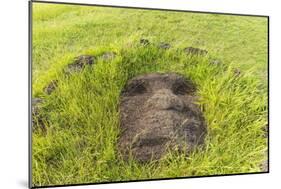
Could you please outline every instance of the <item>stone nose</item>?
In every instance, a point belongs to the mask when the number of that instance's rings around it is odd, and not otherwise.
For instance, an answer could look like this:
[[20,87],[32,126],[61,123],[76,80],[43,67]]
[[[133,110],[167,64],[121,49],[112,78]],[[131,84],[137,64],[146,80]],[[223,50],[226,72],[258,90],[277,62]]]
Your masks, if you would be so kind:
[[173,110],[182,111],[184,107],[184,104],[182,100],[170,90],[168,89],[159,89],[147,100],[146,105],[147,107],[152,109],[167,110]]

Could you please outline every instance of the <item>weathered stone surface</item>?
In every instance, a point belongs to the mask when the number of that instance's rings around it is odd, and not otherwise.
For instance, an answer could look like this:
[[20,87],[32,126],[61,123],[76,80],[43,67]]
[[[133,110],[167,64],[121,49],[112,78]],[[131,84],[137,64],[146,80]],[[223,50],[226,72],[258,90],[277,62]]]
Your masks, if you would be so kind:
[[167,50],[166,49],[172,48],[170,47],[172,46],[168,43],[163,43],[165,42],[159,44],[159,48]]
[[111,60],[115,58],[116,54],[113,52],[104,52],[106,53],[102,54],[102,56],[101,56],[103,60]]
[[207,54],[208,52],[208,51],[197,48],[192,47],[188,47],[184,49],[184,52],[189,55],[201,55],[202,56]]
[[66,73],[69,74],[76,72],[78,72],[82,70],[86,65],[93,65],[95,62],[95,58],[94,56],[86,55],[83,55],[76,57],[73,63],[72,63],[68,65],[67,66],[65,70]]
[[121,129],[120,136],[118,140],[118,149],[125,160],[131,152],[134,158],[140,162],[146,162],[150,160],[157,160],[161,158],[168,149],[177,150],[187,152],[204,143],[204,139],[207,131],[203,115],[199,108],[195,103],[196,99],[195,93],[196,89],[192,82],[177,74],[173,73],[162,74],[158,73],[152,73],[132,78],[127,84],[121,94],[120,113],[120,125]]
[[43,99],[39,98],[32,98],[32,113],[36,115],[38,115],[39,111],[39,107],[40,105],[43,101]]
[[140,39],[140,44],[143,44],[141,45],[146,46],[150,44],[149,40],[147,39]]
[[44,92],[49,95],[57,88],[58,84],[58,80],[54,80],[52,81],[44,88]]
[[46,127],[44,123],[44,119],[41,114],[41,106],[43,102],[43,99],[39,98],[32,98],[32,130],[33,132],[39,129],[44,132],[46,131]]
[[223,63],[219,60],[215,59],[213,61],[212,59],[210,63],[213,65],[218,66],[216,65],[221,65]]
[[235,77],[239,77],[241,74],[241,70],[239,68],[235,68],[233,72]]

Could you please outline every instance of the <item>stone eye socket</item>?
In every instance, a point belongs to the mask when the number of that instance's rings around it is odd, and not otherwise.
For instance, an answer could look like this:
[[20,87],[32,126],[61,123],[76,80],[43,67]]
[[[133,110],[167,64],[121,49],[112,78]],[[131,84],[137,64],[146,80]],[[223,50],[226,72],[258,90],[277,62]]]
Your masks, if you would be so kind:
[[196,91],[196,87],[190,80],[182,79],[183,78],[176,80],[173,84],[171,90],[172,88],[172,90],[175,95],[179,95],[192,94]]
[[184,95],[188,93],[189,93],[189,89],[188,86],[184,83],[175,83],[172,88],[173,93],[177,95]]
[[148,91],[147,90],[147,89],[144,82],[134,82],[130,84],[126,87],[125,93],[129,96],[133,96],[142,94]]

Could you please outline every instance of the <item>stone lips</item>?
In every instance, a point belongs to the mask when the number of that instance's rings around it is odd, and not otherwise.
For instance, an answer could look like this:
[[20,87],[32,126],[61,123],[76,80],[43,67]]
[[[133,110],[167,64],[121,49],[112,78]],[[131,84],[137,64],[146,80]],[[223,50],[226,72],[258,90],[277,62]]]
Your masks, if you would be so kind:
[[197,146],[202,145],[207,131],[203,115],[196,103],[196,97],[195,95],[196,89],[193,83],[182,76],[174,73],[160,74],[162,73],[152,73],[139,76],[132,79],[128,82],[121,94],[120,105],[120,135],[118,141],[118,149],[123,158],[127,161],[130,153],[138,162],[147,162],[151,160],[159,160],[169,150],[176,150],[188,153]]

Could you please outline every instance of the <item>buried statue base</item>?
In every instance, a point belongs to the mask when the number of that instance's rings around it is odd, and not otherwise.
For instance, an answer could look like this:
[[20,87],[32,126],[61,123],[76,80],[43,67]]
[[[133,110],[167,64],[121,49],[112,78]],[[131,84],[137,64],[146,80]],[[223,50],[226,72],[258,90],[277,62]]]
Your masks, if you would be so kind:
[[196,98],[195,93],[196,89],[193,83],[182,76],[174,73],[160,74],[162,73],[152,73],[135,77],[128,82],[121,94],[120,105],[120,125],[121,129],[118,141],[118,149],[124,159],[128,159],[131,153],[133,158],[140,162],[147,162],[153,160],[157,160],[164,156],[167,150],[176,150],[188,153],[197,146],[202,145],[206,134],[206,126],[203,115],[196,103],[195,105]]

